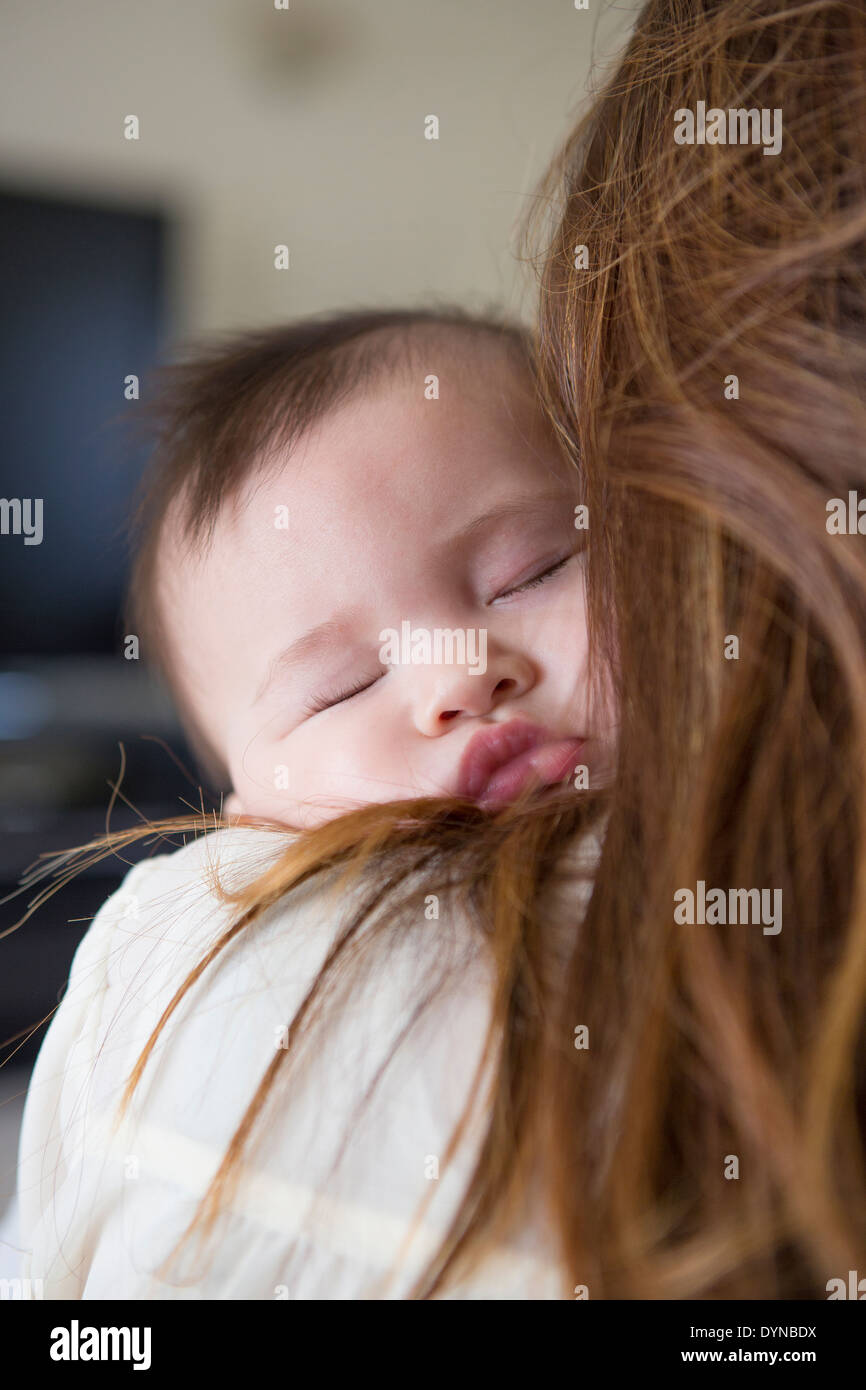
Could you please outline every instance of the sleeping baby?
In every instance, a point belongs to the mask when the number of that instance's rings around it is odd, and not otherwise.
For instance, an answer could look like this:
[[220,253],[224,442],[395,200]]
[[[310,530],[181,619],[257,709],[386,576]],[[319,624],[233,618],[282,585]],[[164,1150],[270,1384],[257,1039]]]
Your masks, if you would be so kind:
[[535,397],[529,345],[521,330],[454,312],[387,312],[344,315],[242,334],[163,370],[167,383],[154,404],[162,430],[137,517],[139,541],[130,594],[130,629],[168,684],[206,776],[230,792],[226,811],[303,829],[366,804],[426,796],[460,796],[493,811],[523,791],[538,796],[563,785],[585,786],[605,758],[607,721],[595,710],[589,685],[583,554],[587,510],[578,503],[576,470],[564,457]]

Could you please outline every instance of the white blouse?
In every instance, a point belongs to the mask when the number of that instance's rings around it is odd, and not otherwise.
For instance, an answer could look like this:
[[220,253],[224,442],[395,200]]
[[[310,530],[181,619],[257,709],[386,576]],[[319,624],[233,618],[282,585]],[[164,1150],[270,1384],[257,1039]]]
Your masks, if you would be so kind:
[[[186,1228],[311,982],[356,901],[354,889],[336,894],[338,871],[293,890],[237,936],[193,985],[161,1033],[119,1129],[112,1126],[124,1085],[152,1030],[189,972],[238,912],[212,891],[214,869],[229,888],[250,880],[286,849],[294,835],[237,826],[213,832],[136,865],[101,908],[76,951],[68,986],[39,1052],[26,1099],[19,1147],[18,1196],[23,1278],[41,1281],[45,1299],[404,1299],[456,1213],[483,1135],[483,1088],[472,1088],[490,1014],[491,969],[444,894],[420,922],[374,946],[373,965],[313,1033],[314,1050],[286,1082],[279,1072],[268,1105],[243,1159],[242,1176],[203,1251],[192,1246],[162,1277],[155,1272]],[[512,1299],[567,1298],[552,1239],[539,1214],[444,1298]],[[451,965],[448,986],[412,1024],[371,1095],[367,1092],[417,1007],[420,989]],[[445,1162],[445,1146],[471,1092],[478,1101],[475,1119],[454,1157]]]

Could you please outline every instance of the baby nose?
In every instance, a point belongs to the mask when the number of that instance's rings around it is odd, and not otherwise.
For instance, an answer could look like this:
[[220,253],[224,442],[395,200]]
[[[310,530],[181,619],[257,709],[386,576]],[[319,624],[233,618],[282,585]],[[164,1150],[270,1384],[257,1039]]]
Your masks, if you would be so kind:
[[514,656],[510,659],[502,658],[489,662],[485,671],[465,667],[434,668],[432,681],[419,683],[415,720],[420,732],[432,738],[447,731],[458,717],[483,717],[503,704],[517,700],[532,687],[534,680],[531,664],[523,658]]

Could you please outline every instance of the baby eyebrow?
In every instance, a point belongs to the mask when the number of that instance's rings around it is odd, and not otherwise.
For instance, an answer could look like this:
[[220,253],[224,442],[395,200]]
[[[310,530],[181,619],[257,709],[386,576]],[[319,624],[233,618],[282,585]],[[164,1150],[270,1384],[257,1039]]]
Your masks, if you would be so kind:
[[273,658],[254,698],[253,704],[259,704],[269,690],[288,670],[309,663],[322,649],[346,639],[357,614],[357,609],[342,612],[315,626],[297,638]]

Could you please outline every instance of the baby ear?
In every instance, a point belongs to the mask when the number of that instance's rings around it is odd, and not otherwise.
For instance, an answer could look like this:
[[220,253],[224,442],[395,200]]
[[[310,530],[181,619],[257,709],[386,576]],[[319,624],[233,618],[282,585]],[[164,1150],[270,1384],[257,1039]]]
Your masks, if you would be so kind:
[[240,801],[236,794],[233,792],[224,798],[222,812],[224,818],[233,818],[240,817],[243,813]]

